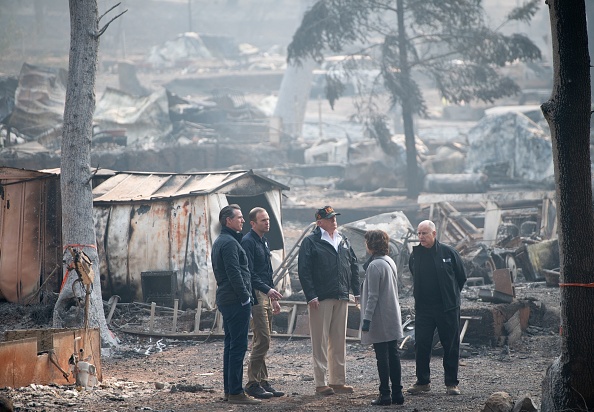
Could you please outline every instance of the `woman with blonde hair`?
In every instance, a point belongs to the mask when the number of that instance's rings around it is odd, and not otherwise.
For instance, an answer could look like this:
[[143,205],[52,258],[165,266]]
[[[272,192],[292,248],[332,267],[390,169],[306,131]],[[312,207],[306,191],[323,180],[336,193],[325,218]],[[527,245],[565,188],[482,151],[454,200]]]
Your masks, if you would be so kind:
[[365,235],[367,251],[371,256],[364,266],[366,271],[361,293],[361,344],[372,344],[375,352],[380,383],[379,388],[379,397],[371,402],[372,405],[385,405],[396,404],[400,405],[404,403],[401,381],[401,366],[397,342],[403,338],[401,315],[398,297],[397,274],[396,263],[388,256],[389,250],[389,236],[384,230],[369,230]]

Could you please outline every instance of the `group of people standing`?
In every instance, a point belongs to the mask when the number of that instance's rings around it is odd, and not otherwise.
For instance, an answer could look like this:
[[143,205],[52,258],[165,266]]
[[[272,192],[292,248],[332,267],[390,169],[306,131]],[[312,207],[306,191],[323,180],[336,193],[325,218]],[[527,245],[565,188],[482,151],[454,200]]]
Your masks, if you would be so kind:
[[[307,301],[313,362],[315,393],[324,396],[355,392],[346,380],[346,338],[348,307],[351,291],[356,303],[361,303],[361,344],[373,344],[379,378],[379,395],[371,405],[404,404],[398,341],[403,339],[402,321],[398,296],[398,279],[396,265],[389,255],[390,238],[384,230],[371,230],[365,233],[366,248],[370,257],[364,265],[365,276],[361,285],[357,258],[347,238],[337,230],[337,212],[329,205],[315,212],[316,227],[302,242],[299,250],[298,275]],[[269,347],[272,315],[280,312],[279,300],[283,296],[273,288],[269,247],[264,234],[270,230],[270,218],[264,208],[254,208],[249,215],[252,230],[242,238],[243,216],[238,205],[228,205],[220,211],[221,234],[213,244],[212,262],[217,284],[217,305],[223,317],[225,334],[224,357],[224,399],[232,403],[253,404],[284,393],[274,389],[268,381],[265,358]],[[416,382],[406,391],[412,395],[430,391],[430,362],[434,334],[436,329],[444,350],[443,361],[446,394],[459,396],[458,373],[460,338],[460,292],[467,281],[462,261],[456,250],[438,241],[433,221],[425,220],[418,225],[417,233],[420,244],[414,247],[408,263],[413,279],[415,305],[415,342]],[[248,368],[248,384],[242,387],[243,366],[251,314],[253,345]]]

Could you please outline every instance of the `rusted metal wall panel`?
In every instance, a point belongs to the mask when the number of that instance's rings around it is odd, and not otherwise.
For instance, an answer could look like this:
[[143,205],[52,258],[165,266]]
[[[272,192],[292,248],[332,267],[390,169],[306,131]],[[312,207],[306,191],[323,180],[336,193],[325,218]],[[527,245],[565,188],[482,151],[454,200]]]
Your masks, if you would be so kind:
[[212,277],[209,273],[210,260],[209,260],[211,241],[206,224],[209,220],[206,208],[206,196],[197,196],[189,198],[180,198],[173,201],[172,205],[170,221],[171,247],[171,269],[178,269],[178,297],[183,298],[184,307],[196,307],[199,298],[210,300],[209,296],[212,286],[208,277]]
[[[104,296],[119,295],[123,300],[128,302],[133,300],[140,285],[132,285],[130,277],[128,263],[128,249],[130,222],[130,211],[131,207],[126,205],[120,205],[109,208],[109,218],[103,236],[107,245],[104,258],[106,262],[107,272],[101,274],[102,282],[102,290]],[[107,295],[107,291],[112,292]]]
[[[84,358],[91,357],[89,362],[95,365],[98,382],[102,382],[101,344],[100,333],[98,329],[76,329],[74,330],[66,330],[62,332],[58,332],[53,335],[53,347],[60,366],[64,371],[69,371],[68,360],[73,353],[80,354],[79,349],[84,348]],[[66,384],[67,382],[58,368],[56,367],[48,360],[44,364],[50,372],[49,381],[42,383],[40,377],[36,377],[37,382],[45,384],[53,383],[62,384]],[[74,378],[69,378],[70,383],[74,383]]]
[[[44,291],[58,292],[62,282],[62,270],[61,270],[63,258],[62,243],[62,217],[61,204],[60,181],[58,177],[47,179],[42,181],[45,186],[44,195],[44,200],[42,205],[44,218],[42,219],[43,229],[43,235],[40,241],[40,247],[42,251],[42,259],[41,268],[42,272],[40,281],[43,283],[47,281],[43,287]],[[55,274],[51,274],[55,269]]]
[[35,375],[37,352],[37,339],[33,337],[28,339],[20,340],[18,346],[12,342],[0,342],[0,370],[0,387],[19,387],[28,385],[30,383],[27,377],[31,377]]
[[[41,282],[45,280],[62,260],[61,249],[61,217],[59,187],[59,179],[56,175],[29,170],[0,167],[0,296],[12,302],[27,302],[30,296],[36,292]],[[44,286],[46,290],[57,291],[61,280],[59,272]]]
[[218,236],[220,234],[221,226],[218,220],[219,213],[222,208],[228,204],[226,196],[221,193],[214,193],[207,196],[206,210],[208,211],[207,216],[211,218],[206,224],[208,231],[210,240],[209,249],[207,252],[207,261],[208,277],[209,281],[208,286],[208,294],[204,294],[205,307],[211,309],[215,307],[216,291],[216,282],[212,268],[212,262],[211,258],[212,244]]
[[[33,383],[38,384],[73,384],[74,380],[71,374],[67,381],[59,370],[50,360],[50,355],[46,352],[52,348],[55,354],[54,359],[64,371],[70,372],[68,361],[73,352],[79,354],[78,349],[84,345],[85,357],[91,356],[90,362],[94,364],[96,368],[98,381],[102,381],[102,373],[100,347],[100,337],[98,329],[85,330],[58,330],[54,329],[44,330],[33,330],[7,331],[7,341],[0,343],[0,387],[18,387],[27,386]],[[42,340],[50,342],[49,347],[41,348],[39,342]],[[43,349],[45,353],[37,354]]]
[[[170,253],[169,214],[170,207],[168,202],[151,202],[132,205],[129,223],[130,227],[127,254],[130,282],[135,285],[141,285],[141,273],[147,271],[166,271],[171,269],[169,258]],[[141,287],[136,289],[135,299],[139,301],[143,300]]]
[[40,209],[43,195],[43,184],[38,180],[33,182],[4,186],[2,201],[1,251],[0,266],[0,292],[9,302],[22,302],[38,289],[41,272],[41,257],[40,242],[42,237],[40,219],[44,218]]
[[111,207],[93,207],[93,215],[96,235],[97,249],[98,256],[100,257],[98,264],[100,273],[102,274],[101,279],[102,292],[104,296],[111,296],[113,293],[109,285],[109,281],[106,277],[108,270],[108,263],[106,258],[106,229],[109,221]]
[[151,202],[144,204],[115,204],[105,207],[97,205],[94,209],[95,225],[98,242],[102,244],[98,250],[101,259],[100,270],[102,281],[102,291],[105,299],[114,294],[119,295],[126,302],[143,300],[141,286],[141,271],[155,271],[170,270],[169,212],[170,208],[168,202]]

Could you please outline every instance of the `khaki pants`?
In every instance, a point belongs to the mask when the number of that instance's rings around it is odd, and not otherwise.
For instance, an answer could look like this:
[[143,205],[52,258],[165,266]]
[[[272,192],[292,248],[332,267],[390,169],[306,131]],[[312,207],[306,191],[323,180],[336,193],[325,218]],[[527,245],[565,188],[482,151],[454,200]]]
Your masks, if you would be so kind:
[[[312,347],[314,374],[314,380],[316,387],[323,386],[327,386],[328,382],[333,385],[344,385],[346,382],[346,365],[345,361],[346,353],[346,336],[348,301],[344,300],[327,299],[320,302],[318,309],[312,309],[308,306],[310,329]],[[328,371],[328,380],[325,378]]]
[[272,308],[270,300],[268,296],[262,292],[257,290],[256,293],[258,304],[252,307],[252,312],[251,327],[253,335],[252,348],[248,365],[248,380],[247,387],[260,382],[268,380],[268,376],[265,358],[270,345],[272,324]]

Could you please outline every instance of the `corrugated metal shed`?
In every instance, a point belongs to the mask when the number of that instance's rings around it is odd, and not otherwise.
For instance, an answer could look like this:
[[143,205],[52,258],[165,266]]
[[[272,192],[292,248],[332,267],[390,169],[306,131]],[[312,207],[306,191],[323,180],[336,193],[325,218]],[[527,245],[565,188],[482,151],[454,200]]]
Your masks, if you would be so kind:
[[[26,303],[57,266],[61,268],[62,256],[60,187],[59,176],[55,173],[50,173],[6,167],[0,167],[0,299],[5,299],[11,302]],[[56,291],[61,282],[62,271],[58,269],[55,274],[45,286],[47,290]]]
[[[93,190],[95,219],[103,294],[105,298],[117,293],[125,301],[144,300],[142,272],[171,272],[175,278],[176,295],[185,307],[195,307],[198,299],[202,299],[206,307],[214,307],[216,285],[210,261],[211,245],[220,232],[218,214],[221,208],[230,203],[240,204],[245,217],[253,207],[260,206],[268,210],[271,220],[271,231],[268,236],[275,264],[279,264],[284,257],[284,240],[281,227],[281,195],[288,187],[251,171],[241,170],[182,174],[121,172],[108,179]],[[250,226],[248,222],[243,226],[246,233]],[[283,286],[289,288],[288,278]]]

